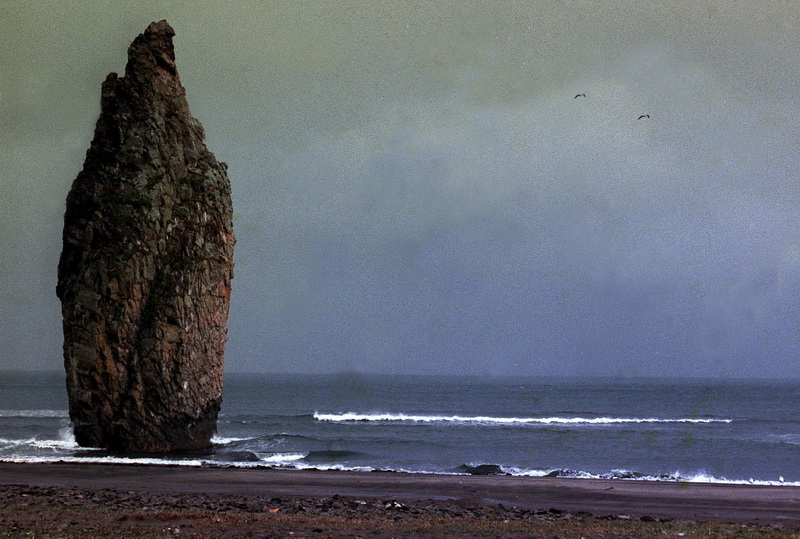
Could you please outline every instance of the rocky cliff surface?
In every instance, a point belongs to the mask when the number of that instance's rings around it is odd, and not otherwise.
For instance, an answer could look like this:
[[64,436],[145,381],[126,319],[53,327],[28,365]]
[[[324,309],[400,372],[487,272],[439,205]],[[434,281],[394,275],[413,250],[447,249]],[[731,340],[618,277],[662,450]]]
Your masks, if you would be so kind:
[[224,347],[226,340],[234,244],[230,187],[225,166],[205,147],[203,127],[191,115],[176,68],[172,28],[164,21],[154,22],[130,45],[124,78],[111,73],[102,85],[101,112],[85,162],[68,195],[56,292],[62,303],[65,360],[70,415],[79,445],[131,452],[155,452],[209,447],[222,397]]

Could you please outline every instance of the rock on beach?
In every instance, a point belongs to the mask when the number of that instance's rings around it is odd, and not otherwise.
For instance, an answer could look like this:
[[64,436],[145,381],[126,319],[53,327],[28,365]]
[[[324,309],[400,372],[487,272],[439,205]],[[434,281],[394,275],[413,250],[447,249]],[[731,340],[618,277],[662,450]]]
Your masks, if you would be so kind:
[[233,268],[234,240],[230,184],[225,163],[218,162],[205,144],[203,127],[191,114],[176,66],[172,27],[165,21],[151,23],[130,45],[124,77],[111,72],[102,84],[101,112],[82,170],[74,181],[67,199],[57,289],[62,305],[65,362],[70,416],[78,444],[127,452],[161,452],[209,447],[222,397],[224,352]]

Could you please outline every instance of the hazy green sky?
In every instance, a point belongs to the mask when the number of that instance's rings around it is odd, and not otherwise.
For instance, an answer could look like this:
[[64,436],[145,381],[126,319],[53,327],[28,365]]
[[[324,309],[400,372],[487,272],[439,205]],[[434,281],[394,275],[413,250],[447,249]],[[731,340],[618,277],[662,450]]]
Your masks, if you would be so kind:
[[0,1],[0,188],[0,368],[61,368],[60,308],[55,288],[65,197],[82,164],[99,111],[100,84],[108,72],[124,72],[127,45],[153,20],[167,19],[176,31],[177,65],[194,115],[205,125],[208,147],[230,167],[238,242],[226,361],[229,370],[436,373],[800,377],[800,3],[716,1],[304,2]]

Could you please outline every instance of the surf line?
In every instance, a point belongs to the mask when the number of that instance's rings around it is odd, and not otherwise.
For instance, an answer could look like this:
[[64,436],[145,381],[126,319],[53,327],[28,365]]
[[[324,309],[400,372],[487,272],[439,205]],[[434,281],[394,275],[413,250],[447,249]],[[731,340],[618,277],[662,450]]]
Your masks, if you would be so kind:
[[732,419],[690,418],[624,418],[602,417],[595,418],[567,417],[520,418],[514,417],[416,415],[384,413],[367,414],[350,412],[344,413],[322,413],[316,412],[312,415],[317,421],[338,422],[403,422],[434,423],[438,422],[451,423],[463,423],[512,425],[516,424],[551,425],[598,425],[621,424],[656,423],[690,423],[695,424],[718,423],[731,423]]

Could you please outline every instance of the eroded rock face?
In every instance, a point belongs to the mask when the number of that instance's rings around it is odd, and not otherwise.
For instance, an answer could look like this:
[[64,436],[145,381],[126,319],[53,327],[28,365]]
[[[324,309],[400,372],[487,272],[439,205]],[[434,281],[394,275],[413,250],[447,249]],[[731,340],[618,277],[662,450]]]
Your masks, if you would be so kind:
[[205,145],[202,125],[190,115],[184,89],[176,71],[172,28],[164,21],[154,22],[130,45],[124,78],[111,73],[102,85],[101,113],[86,160],[68,195],[57,291],[62,304],[65,360],[70,415],[79,445],[131,452],[156,452],[209,447],[222,397],[224,350],[233,265],[234,241],[230,189],[225,163],[219,163]]

